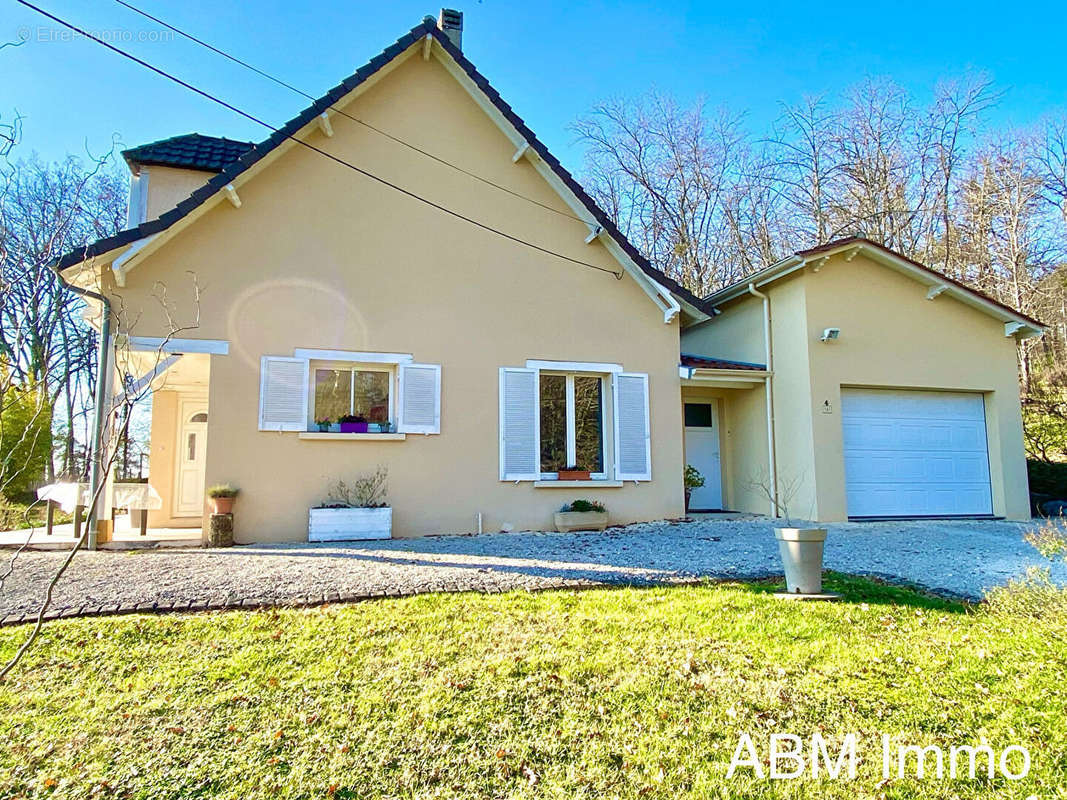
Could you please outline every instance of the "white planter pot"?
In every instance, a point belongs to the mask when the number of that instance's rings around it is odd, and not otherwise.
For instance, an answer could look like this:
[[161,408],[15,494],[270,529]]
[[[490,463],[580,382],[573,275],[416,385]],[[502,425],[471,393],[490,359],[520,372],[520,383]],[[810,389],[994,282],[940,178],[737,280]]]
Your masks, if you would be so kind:
[[571,512],[555,512],[555,524],[558,532],[565,532],[587,530],[603,531],[608,525],[608,512]]
[[820,594],[822,590],[822,574],[823,552],[827,531],[821,528],[776,528],[775,533],[784,567],[788,594]]
[[313,542],[386,539],[391,538],[392,511],[390,506],[385,508],[311,508],[309,516],[309,528],[308,541]]

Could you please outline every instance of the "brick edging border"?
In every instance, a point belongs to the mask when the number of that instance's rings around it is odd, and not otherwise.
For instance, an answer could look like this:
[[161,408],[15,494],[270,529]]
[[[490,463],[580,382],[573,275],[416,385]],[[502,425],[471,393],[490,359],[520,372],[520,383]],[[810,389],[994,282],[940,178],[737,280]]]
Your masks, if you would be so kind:
[[[780,573],[764,572],[744,574],[690,577],[658,581],[568,581],[533,587],[512,586],[466,587],[458,583],[430,589],[398,589],[359,593],[328,590],[319,595],[309,595],[288,600],[271,600],[253,597],[239,600],[155,602],[92,604],[51,609],[44,614],[43,621],[144,614],[193,613],[245,610],[318,608],[327,605],[353,604],[382,599],[396,599],[431,594],[460,594],[465,593],[489,595],[518,591],[537,593],[552,591],[579,591],[595,589],[654,588],[763,580],[782,577]],[[841,573],[872,579],[946,600],[973,604],[976,599],[942,588],[932,588],[885,573]],[[38,613],[12,613],[0,619],[0,628],[36,622]]]

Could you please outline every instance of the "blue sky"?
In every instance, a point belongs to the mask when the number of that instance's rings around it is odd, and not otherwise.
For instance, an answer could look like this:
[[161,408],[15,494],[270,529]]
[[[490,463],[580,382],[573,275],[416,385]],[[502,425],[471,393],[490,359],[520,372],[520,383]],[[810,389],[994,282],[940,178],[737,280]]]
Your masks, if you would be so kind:
[[[750,126],[762,131],[777,117],[780,102],[794,103],[806,94],[837,93],[867,76],[888,76],[924,100],[937,80],[980,70],[1006,93],[991,117],[996,124],[1024,126],[1067,109],[1067,69],[1063,61],[1067,14],[1060,2],[1008,5],[983,0],[967,3],[829,3],[819,6],[790,3],[512,2],[465,0],[464,51],[567,167],[580,169],[582,150],[567,127],[598,100],[617,95],[636,95],[655,87],[687,102],[703,94],[710,105],[748,111]],[[189,131],[247,139],[262,139],[264,131],[91,42],[55,38],[55,25],[10,0],[5,0],[0,19],[0,43],[29,34],[27,44],[0,50],[0,74],[4,75],[0,114],[5,121],[16,108],[24,117],[24,154],[36,149],[44,158],[107,150],[114,136],[126,147]],[[317,95],[353,71],[438,7],[424,3],[353,0],[225,2],[198,0],[132,0],[137,5]],[[306,102],[184,40],[158,41],[160,28],[109,0],[40,0],[37,4],[92,31],[107,31],[122,47],[276,124],[294,115]]]

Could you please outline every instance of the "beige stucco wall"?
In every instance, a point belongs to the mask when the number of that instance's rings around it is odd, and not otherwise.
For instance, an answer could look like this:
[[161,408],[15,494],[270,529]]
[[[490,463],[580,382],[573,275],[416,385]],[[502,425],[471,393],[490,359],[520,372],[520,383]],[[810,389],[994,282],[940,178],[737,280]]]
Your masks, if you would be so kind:
[[[812,356],[810,409],[816,447],[814,455],[818,487],[817,509],[819,520],[843,520],[846,514],[840,396],[841,386],[857,386],[975,391],[984,393],[994,514],[1022,520],[1030,515],[1020,407],[1015,339],[1005,336],[1004,322],[945,295],[927,301],[927,286],[859,255],[847,263],[842,255],[833,258],[817,273],[808,272],[804,278],[806,301],[806,339]],[[817,340],[826,327],[840,327],[842,336],[836,342],[823,344]],[[819,409],[827,399],[834,413],[824,415]]]
[[148,175],[147,214],[146,219],[151,220],[170,210],[213,177],[214,173],[196,170],[154,166],[140,166],[141,179]]
[[[546,528],[560,504],[580,496],[603,500],[616,523],[676,516],[682,512],[680,395],[677,368],[679,323],[664,324],[662,313],[633,279],[621,279],[526,248],[438,212],[302,148],[293,148],[238,190],[243,205],[219,204],[129,274],[126,289],[110,289],[139,314],[136,335],[163,335],[166,327],[152,294],[155,281],[164,281],[179,324],[193,320],[190,268],[202,287],[199,327],[181,337],[229,340],[230,355],[211,357],[206,483],[231,482],[241,488],[236,517],[237,541],[306,539],[308,508],[323,499],[329,482],[386,465],[396,536],[473,531],[480,511],[485,530]],[[435,60],[407,60],[348,109],[373,124],[560,211],[555,214],[474,181],[338,116],[333,121],[335,137],[308,134],[316,145],[469,216],[575,258],[617,270],[617,264],[600,244],[584,245],[587,230],[527,162],[512,163],[513,146]],[[499,480],[498,371],[501,366],[522,366],[529,359],[618,362],[628,371],[650,373],[652,482],[612,489],[541,489]],[[411,353],[418,362],[442,364],[442,434],[409,436],[405,441],[307,441],[293,434],[257,430],[261,355],[292,355],[294,347]]]
[[763,337],[763,323],[762,300],[750,296],[733,302],[729,307],[729,313],[713,317],[705,322],[683,329],[681,336],[681,353],[700,355],[756,364],[762,364],[766,361]]

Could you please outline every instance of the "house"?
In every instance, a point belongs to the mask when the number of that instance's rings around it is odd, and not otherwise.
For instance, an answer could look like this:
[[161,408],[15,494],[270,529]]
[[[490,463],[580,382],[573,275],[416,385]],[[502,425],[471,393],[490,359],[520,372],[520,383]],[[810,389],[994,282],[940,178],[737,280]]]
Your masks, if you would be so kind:
[[[229,481],[242,489],[234,522],[238,542],[306,539],[309,508],[322,501],[331,483],[386,465],[395,535],[547,528],[560,505],[577,497],[601,500],[618,524],[683,515],[683,466],[694,463],[707,478],[692,504],[829,520],[857,517],[947,515],[1024,517],[1028,511],[1015,359],[1015,338],[1040,334],[1041,324],[863,239],[801,252],[708,298],[698,298],[648,264],[462,53],[462,15],[446,10],[415,28],[258,145],[191,134],[132,149],[130,229],[69,254],[55,265],[67,281],[109,301],[90,300],[98,325],[108,316],[120,379],[153,392],[149,480],[164,502],[149,518],[150,527],[204,526],[204,485]],[[319,431],[318,420],[349,414],[367,420],[368,432]],[[557,473],[574,465],[589,479],[562,480]]]

